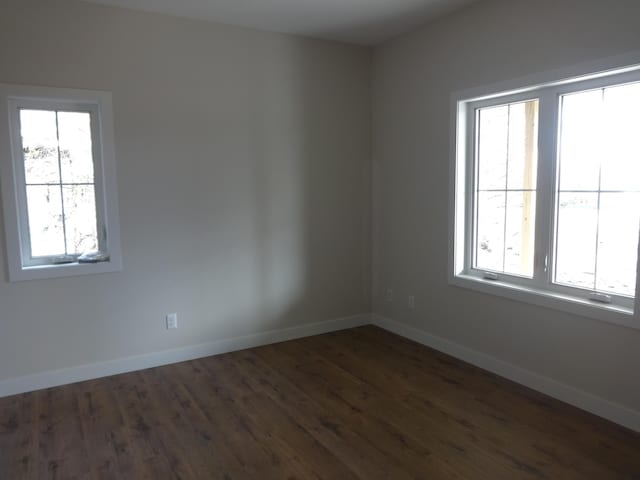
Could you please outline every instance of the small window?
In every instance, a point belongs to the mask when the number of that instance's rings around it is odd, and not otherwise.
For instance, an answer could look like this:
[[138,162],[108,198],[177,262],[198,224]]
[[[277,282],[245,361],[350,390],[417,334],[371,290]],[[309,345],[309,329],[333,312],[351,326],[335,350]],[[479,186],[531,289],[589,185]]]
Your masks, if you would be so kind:
[[110,95],[104,92],[1,85],[3,107],[8,115],[1,115],[8,123],[0,123],[7,148],[2,152],[3,196],[10,276],[12,281],[113,271],[121,268],[118,227]]
[[461,93],[456,100],[457,141],[454,160],[452,233],[455,244],[451,259],[452,283],[530,302],[559,307],[568,311],[639,327],[636,303],[640,225],[640,70],[627,69],[616,73],[602,74],[506,92],[485,92],[479,97],[466,99]]

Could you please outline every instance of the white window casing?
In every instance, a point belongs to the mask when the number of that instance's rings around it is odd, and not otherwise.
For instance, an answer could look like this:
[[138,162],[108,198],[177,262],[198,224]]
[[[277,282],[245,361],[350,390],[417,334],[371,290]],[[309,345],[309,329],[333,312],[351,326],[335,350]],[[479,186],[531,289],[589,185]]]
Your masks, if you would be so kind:
[[[122,270],[117,192],[111,92],[5,84],[0,84],[0,169],[9,281],[16,281],[112,272]],[[76,255],[70,258],[70,263],[57,264],[51,257],[35,257],[31,252],[30,236],[26,191],[25,169],[19,117],[22,110],[42,110],[56,112],[56,125],[58,112],[78,112],[90,115],[91,145],[93,161],[93,181],[90,185],[95,193],[95,214],[98,250],[107,256],[109,260],[92,263],[79,263]],[[60,177],[59,183],[60,189],[66,185]]]
[[[556,194],[559,190],[557,183],[560,101],[562,95],[624,84],[640,82],[640,53],[634,53],[511,81],[457,92],[452,95],[449,234],[450,242],[448,271],[450,284],[527,303],[534,304],[634,328],[640,328],[640,309],[638,305],[640,294],[640,241],[637,263],[635,296],[619,295],[554,283],[556,236]],[[538,130],[538,145],[534,261],[532,278],[474,268],[474,234],[476,217],[473,204],[477,188],[476,120],[479,109],[525,101],[539,99]],[[640,238],[640,230],[635,234]]]

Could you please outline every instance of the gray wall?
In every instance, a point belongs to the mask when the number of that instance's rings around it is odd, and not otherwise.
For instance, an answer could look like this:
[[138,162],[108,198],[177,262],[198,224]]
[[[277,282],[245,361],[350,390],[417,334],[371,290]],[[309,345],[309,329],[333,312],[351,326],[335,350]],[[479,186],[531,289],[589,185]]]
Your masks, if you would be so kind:
[[[111,90],[113,99],[124,269],[119,273],[8,284],[3,231],[0,237],[0,379],[183,346],[351,315],[370,311],[369,184],[370,150],[370,52],[363,48],[97,6],[69,0],[2,0],[0,4],[0,82]],[[165,312],[179,313],[180,329],[168,332],[164,327]]]
[[[471,7],[375,49],[373,64],[374,218],[374,276],[373,295],[375,312],[637,410],[640,406],[640,384],[636,379],[640,357],[640,332],[584,318],[448,286],[447,280],[450,93],[635,50],[640,50],[640,3],[636,0],[484,0]],[[416,309],[412,312],[405,307],[407,295],[416,295]],[[394,288],[395,302],[384,302],[384,288]]]

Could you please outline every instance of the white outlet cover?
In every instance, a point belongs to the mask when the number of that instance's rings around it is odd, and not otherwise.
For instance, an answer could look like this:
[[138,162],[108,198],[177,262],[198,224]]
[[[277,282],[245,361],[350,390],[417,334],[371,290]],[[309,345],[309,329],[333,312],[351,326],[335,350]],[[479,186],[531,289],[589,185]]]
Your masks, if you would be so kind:
[[169,329],[177,329],[178,327],[178,322],[177,315],[176,313],[166,314],[166,328]]

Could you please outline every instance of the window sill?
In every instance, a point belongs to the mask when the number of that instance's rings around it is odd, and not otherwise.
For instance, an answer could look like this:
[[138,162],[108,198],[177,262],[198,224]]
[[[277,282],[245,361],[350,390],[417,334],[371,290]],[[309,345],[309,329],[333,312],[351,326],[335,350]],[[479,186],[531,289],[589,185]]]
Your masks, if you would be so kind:
[[76,263],[78,262],[64,264],[23,267],[10,272],[10,278],[11,282],[76,276],[114,272],[122,270],[122,266],[121,261],[112,259],[110,261],[95,263]]
[[614,305],[600,303],[582,298],[549,291],[520,286],[505,282],[482,279],[468,274],[457,274],[450,279],[450,284],[460,287],[506,298],[512,300],[549,308],[606,322],[637,329],[640,329],[640,324],[632,309]]

